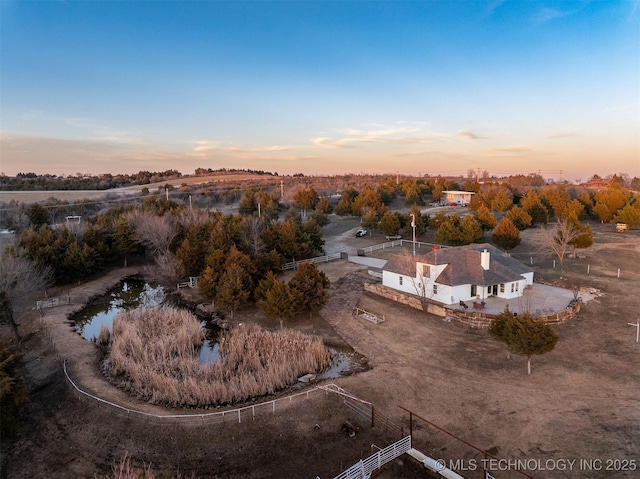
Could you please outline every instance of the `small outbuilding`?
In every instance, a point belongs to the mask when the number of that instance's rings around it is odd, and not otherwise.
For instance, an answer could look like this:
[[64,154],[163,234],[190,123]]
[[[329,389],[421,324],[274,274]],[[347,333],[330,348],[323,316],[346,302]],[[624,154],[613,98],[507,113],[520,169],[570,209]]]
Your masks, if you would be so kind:
[[444,194],[443,201],[445,201],[447,205],[454,204],[465,206],[469,204],[475,192],[462,191],[446,190],[442,192]]

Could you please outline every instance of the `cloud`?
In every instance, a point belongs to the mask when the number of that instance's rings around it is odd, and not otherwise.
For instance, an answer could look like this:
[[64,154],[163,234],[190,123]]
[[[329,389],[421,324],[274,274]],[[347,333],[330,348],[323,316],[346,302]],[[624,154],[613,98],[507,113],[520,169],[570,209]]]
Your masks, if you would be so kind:
[[568,16],[578,12],[578,10],[568,11],[562,11],[558,9],[547,7],[541,7],[533,17],[533,22],[539,25],[546,23],[550,21]]
[[554,133],[548,136],[548,139],[561,139],[565,138],[576,137],[580,135],[581,130],[577,129],[569,129],[567,130],[561,130]]
[[68,117],[49,114],[39,110],[28,110],[17,116],[19,119],[32,124],[39,124],[46,125],[46,129],[51,125],[55,125],[56,130],[63,129],[67,137],[72,137],[87,138],[91,140],[130,144],[142,144],[142,141],[131,133],[121,129],[115,128],[96,119],[88,117]]
[[461,136],[472,140],[487,139],[487,137],[481,135],[473,131],[469,130],[459,130],[458,129],[457,134]]
[[273,145],[261,146],[249,148],[236,145],[224,145],[218,142],[205,140],[200,140],[195,142],[196,147],[193,147],[192,151],[198,153],[209,152],[213,151],[222,152],[245,153],[276,152],[289,151],[302,148],[301,146],[281,145]]
[[370,130],[353,129],[337,130],[335,137],[324,136],[313,138],[311,142],[317,146],[331,148],[355,148],[360,144],[373,143],[371,144],[401,145],[428,144],[437,140],[446,141],[452,139],[447,135],[431,132],[421,132],[420,126],[416,125],[400,127],[394,127]]

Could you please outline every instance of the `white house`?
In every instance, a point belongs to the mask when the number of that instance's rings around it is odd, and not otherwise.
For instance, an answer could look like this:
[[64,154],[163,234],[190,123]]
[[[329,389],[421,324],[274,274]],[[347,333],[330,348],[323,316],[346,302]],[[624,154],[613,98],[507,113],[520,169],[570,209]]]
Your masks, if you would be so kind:
[[451,204],[455,203],[459,205],[466,205],[470,203],[472,196],[476,193],[465,191],[446,190],[442,192],[444,196],[443,199],[447,204]]
[[449,305],[472,300],[481,301],[492,295],[506,299],[522,296],[526,286],[533,284],[533,270],[491,245],[486,243],[456,247],[435,249],[424,255],[413,256],[405,254],[395,255],[391,257],[382,269],[382,282],[384,286]]

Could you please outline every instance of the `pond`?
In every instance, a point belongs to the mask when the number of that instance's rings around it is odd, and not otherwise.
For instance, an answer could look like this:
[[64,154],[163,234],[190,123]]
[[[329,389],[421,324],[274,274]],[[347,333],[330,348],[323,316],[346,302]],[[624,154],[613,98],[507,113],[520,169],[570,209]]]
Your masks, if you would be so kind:
[[[175,304],[175,300],[160,287],[153,287],[141,279],[129,278],[124,280],[116,287],[104,295],[92,301],[80,312],[73,317],[72,321],[75,331],[88,341],[94,341],[99,335],[101,327],[105,325],[111,332],[114,317],[121,312],[142,306],[151,307],[162,305]],[[319,379],[328,379],[341,377],[368,369],[364,359],[352,351],[336,347],[329,347],[332,357],[332,366],[315,376]],[[203,320],[202,325],[206,330],[206,337],[200,350],[200,364],[207,364],[217,361],[219,357],[219,348],[218,337],[221,329]]]
[[[93,341],[97,338],[103,325],[112,331],[113,320],[118,313],[141,306],[148,307],[176,304],[171,296],[166,294],[162,287],[153,287],[141,279],[129,278],[124,280],[116,287],[104,295],[92,301],[81,311],[72,318],[75,330],[86,340]],[[200,363],[205,364],[216,361],[219,357],[219,346],[217,339],[220,329],[203,322],[202,326],[206,329],[207,333],[200,351]]]

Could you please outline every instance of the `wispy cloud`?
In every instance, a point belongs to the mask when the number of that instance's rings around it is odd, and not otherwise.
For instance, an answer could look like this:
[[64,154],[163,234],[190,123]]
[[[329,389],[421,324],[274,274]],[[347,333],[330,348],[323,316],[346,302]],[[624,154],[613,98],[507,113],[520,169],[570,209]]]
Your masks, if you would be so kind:
[[472,140],[477,140],[486,139],[489,137],[483,136],[474,131],[470,130],[458,130],[457,133],[458,135]]
[[579,9],[568,11],[564,11],[559,9],[548,7],[541,7],[535,14],[532,19],[534,23],[539,25],[561,18],[577,13]]
[[332,148],[355,148],[359,145],[369,143],[376,144],[399,145],[428,144],[438,140],[445,141],[452,139],[447,135],[423,130],[422,126],[426,124],[417,124],[415,125],[367,130],[355,129],[337,130],[333,136],[322,136],[314,138],[310,141],[317,146]]
[[548,136],[548,139],[559,139],[575,137],[579,136],[581,131],[580,129],[569,129],[565,130],[561,130],[553,133]]
[[193,152],[199,153],[215,151],[219,152],[248,153],[271,152],[278,152],[295,150],[302,148],[302,146],[284,145],[270,145],[254,147],[245,147],[237,145],[225,145],[219,142],[206,140],[195,141],[195,145],[192,149]]
[[117,128],[97,119],[88,117],[68,117],[51,114],[38,110],[28,110],[17,116],[20,120],[30,123],[39,123],[45,125],[50,125],[58,129],[63,128],[68,137],[75,138],[85,138],[91,140],[130,144],[142,144],[143,141],[130,132]]

